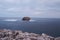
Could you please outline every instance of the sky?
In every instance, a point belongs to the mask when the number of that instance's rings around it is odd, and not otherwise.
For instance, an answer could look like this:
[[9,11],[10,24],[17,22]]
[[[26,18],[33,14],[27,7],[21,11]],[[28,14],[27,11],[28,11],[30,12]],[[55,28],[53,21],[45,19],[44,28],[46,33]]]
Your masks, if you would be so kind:
[[0,17],[22,17],[26,16],[33,17],[46,18],[60,18],[60,0],[0,0]]

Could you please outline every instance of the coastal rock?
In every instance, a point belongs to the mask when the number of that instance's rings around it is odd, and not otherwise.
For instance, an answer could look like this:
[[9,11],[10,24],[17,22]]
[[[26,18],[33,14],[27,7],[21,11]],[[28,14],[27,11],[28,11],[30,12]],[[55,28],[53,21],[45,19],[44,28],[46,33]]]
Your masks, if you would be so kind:
[[[55,40],[55,39],[54,37],[46,35],[47,34],[42,33],[42,35],[40,34],[31,33],[19,31],[15,30],[16,31],[11,30],[7,30],[3,29],[5,30],[0,30],[0,40]],[[58,40],[60,39],[58,38],[56,38]]]
[[60,40],[60,37],[56,37],[58,38],[55,38],[55,40]]
[[22,20],[25,21],[29,21],[30,19],[30,17],[23,17]]

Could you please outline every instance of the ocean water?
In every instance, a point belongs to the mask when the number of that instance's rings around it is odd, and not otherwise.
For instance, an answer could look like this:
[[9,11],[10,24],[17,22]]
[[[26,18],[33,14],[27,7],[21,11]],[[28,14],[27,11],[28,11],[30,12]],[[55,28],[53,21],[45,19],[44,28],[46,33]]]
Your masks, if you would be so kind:
[[59,37],[60,35],[60,18],[33,18],[29,21],[22,21],[21,18],[0,18],[0,29],[5,29],[18,30],[22,30],[24,32],[28,32],[32,33],[30,32],[40,34],[42,33],[45,33],[51,36],[55,37]]

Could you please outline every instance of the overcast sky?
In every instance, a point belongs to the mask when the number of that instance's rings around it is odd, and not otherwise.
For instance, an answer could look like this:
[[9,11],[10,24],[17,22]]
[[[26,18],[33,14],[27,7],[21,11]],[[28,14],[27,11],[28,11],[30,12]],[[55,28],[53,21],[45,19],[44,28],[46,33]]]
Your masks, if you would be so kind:
[[0,0],[0,17],[20,17],[27,16],[34,17],[47,18],[60,18],[60,0]]

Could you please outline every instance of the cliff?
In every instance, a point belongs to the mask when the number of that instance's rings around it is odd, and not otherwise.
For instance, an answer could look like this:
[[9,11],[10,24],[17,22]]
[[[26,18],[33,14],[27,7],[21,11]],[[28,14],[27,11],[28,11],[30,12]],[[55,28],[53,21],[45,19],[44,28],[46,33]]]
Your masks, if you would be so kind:
[[51,36],[49,36],[43,33],[42,34],[38,34],[25,32],[20,31],[16,30],[15,31],[9,30],[3,29],[5,30],[0,30],[0,40],[56,40],[58,39]]

